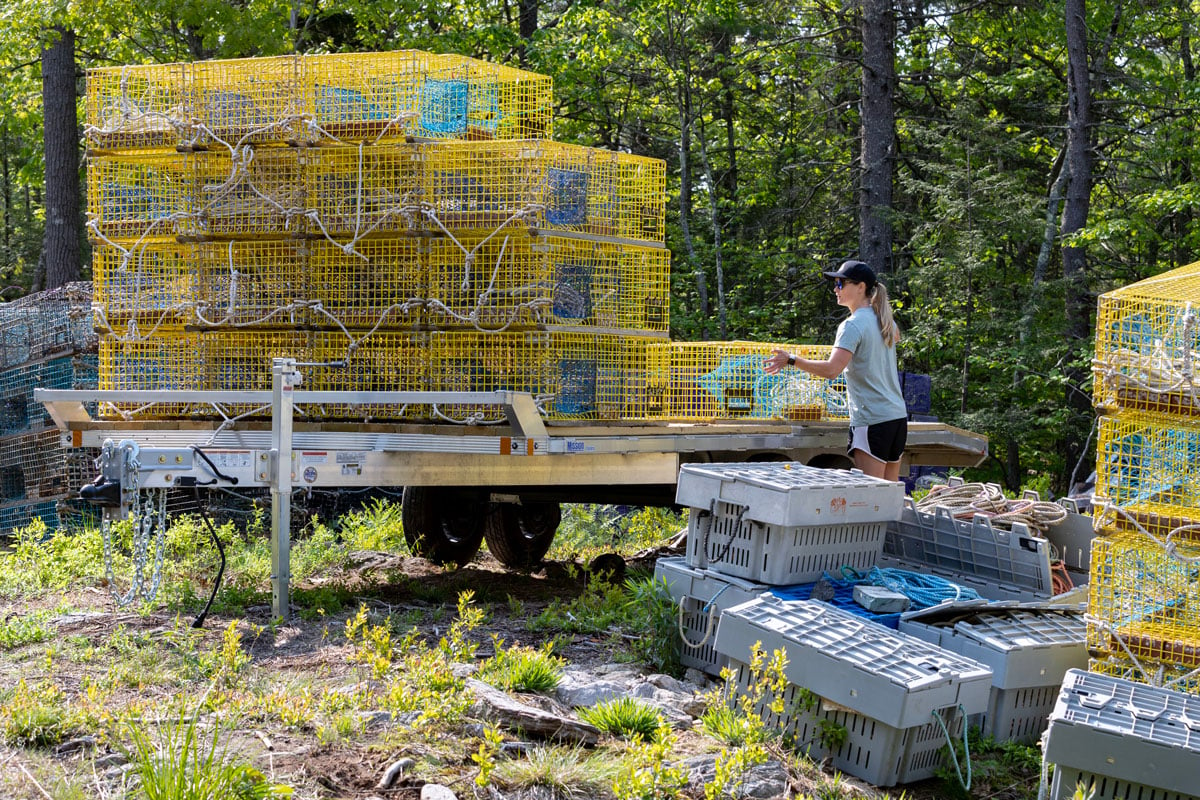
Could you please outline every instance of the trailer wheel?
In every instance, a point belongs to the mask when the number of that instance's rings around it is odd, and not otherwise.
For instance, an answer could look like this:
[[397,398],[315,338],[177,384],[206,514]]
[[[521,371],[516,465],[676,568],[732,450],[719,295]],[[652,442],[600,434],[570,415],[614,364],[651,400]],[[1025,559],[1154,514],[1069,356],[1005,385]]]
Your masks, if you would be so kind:
[[404,538],[413,553],[440,565],[451,564],[464,565],[474,557],[482,542],[486,515],[487,494],[480,489],[468,487],[437,487],[405,486],[401,503],[401,515]]
[[489,551],[504,565],[511,568],[526,568],[538,564],[549,549],[561,520],[560,507],[556,502],[498,503],[488,516],[484,531]]

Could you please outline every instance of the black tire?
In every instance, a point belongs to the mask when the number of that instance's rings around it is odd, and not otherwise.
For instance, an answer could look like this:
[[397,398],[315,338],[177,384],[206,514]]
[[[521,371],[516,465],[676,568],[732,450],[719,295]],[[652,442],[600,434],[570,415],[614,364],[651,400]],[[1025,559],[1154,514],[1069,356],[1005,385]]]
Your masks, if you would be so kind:
[[483,540],[487,498],[486,493],[480,489],[468,487],[430,487],[406,486],[403,492],[401,507],[401,518],[405,540],[413,553],[439,565],[453,564],[465,565],[477,554]]
[[521,503],[498,503],[488,516],[484,531],[489,551],[505,566],[518,569],[528,568],[540,563],[552,543],[561,519],[560,506],[553,502],[527,502]]

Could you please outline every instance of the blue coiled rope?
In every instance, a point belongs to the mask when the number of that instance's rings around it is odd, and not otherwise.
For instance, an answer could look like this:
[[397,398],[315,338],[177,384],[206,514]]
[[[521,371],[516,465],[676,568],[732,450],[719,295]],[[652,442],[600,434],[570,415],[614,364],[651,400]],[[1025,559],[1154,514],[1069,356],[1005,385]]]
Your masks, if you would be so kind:
[[979,599],[980,595],[974,590],[935,575],[930,575],[894,568],[884,568],[874,567],[865,575],[848,566],[842,566],[843,577],[851,582],[882,587],[904,595],[910,599],[913,609],[928,608],[946,601],[962,601]]

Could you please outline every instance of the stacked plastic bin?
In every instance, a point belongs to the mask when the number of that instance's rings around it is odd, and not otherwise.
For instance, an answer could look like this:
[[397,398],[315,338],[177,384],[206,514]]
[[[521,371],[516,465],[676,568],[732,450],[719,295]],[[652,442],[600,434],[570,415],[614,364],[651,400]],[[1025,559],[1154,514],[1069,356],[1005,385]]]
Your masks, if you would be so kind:
[[[89,227],[93,241],[102,388],[261,389],[269,387],[271,359],[288,355],[318,366],[306,368],[306,388],[333,390],[529,391],[551,419],[647,417],[662,403],[647,397],[647,347],[665,340],[668,322],[669,252],[664,248],[665,168],[663,161],[551,141],[551,82],[548,77],[458,56],[400,51],[383,53],[314,55],[102,69],[88,73]],[[468,407],[329,407],[299,409],[311,418],[434,419],[467,422],[501,417],[499,409]],[[143,416],[262,414],[265,409],[160,407],[106,411]]]
[[765,697],[757,711],[791,738],[799,749],[815,757],[829,756],[837,768],[881,786],[931,777],[942,762],[942,748],[950,737],[962,735],[965,715],[985,712],[992,670],[894,630],[899,616],[850,612],[849,587],[840,599],[836,588],[828,602],[809,601],[815,583],[848,567],[865,572],[879,562],[888,526],[901,516],[904,486],[851,471],[825,470],[789,463],[684,464],[678,477],[676,502],[690,509],[685,558],[660,560],[656,570],[680,606],[684,663],[713,673],[729,666],[738,690],[748,694],[763,677],[752,673],[755,642],[763,653],[785,650],[787,687],[782,713]]
[[7,534],[36,518],[42,520],[48,529],[53,529],[85,512],[72,498],[74,489],[91,478],[96,451],[85,448],[68,450],[61,448],[60,434],[42,404],[34,400],[34,388],[83,389],[96,387],[96,341],[91,322],[91,285],[74,283],[0,305],[0,533]]
[[1200,413],[1194,370],[1200,357],[1200,333],[1194,305],[1200,297],[1200,263],[1101,295],[1098,304],[1094,369],[1095,405],[1100,414],[1094,520],[1097,534],[1091,552],[1088,601],[1089,672],[1067,673],[1044,741],[1044,758],[1055,766],[1051,797],[1064,800],[1079,791],[1098,800],[1132,797],[1195,799],[1200,768],[1200,711],[1194,695],[1200,690],[1200,584],[1195,579],[1200,556]]
[[781,729],[799,749],[816,759],[828,757],[835,768],[881,787],[931,778],[943,763],[943,748],[962,733],[966,714],[980,713],[987,707],[993,671],[983,664],[818,601],[783,601],[768,594],[725,611],[716,632],[716,649],[729,655],[739,691],[753,691],[751,684],[770,680],[751,668],[756,647],[768,653],[780,648],[786,652],[785,687],[781,699],[769,690],[757,709],[764,719]]

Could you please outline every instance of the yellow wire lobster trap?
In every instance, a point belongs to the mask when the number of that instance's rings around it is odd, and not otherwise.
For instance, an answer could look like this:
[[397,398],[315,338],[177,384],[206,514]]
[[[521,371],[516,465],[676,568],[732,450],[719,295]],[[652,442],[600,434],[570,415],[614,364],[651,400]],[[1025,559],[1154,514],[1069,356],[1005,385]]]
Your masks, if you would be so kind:
[[186,65],[181,63],[134,65],[88,69],[87,76],[84,135],[87,148],[94,152],[152,148],[163,149],[172,148],[189,137],[192,121],[186,92],[185,75]]
[[[555,379],[552,369],[552,345],[550,333],[540,331],[504,332],[485,332],[470,330],[430,332],[428,336],[428,390],[438,392],[486,392],[506,390],[530,393],[544,403],[554,391]],[[425,418],[461,423],[499,423],[507,419],[501,406],[463,403],[448,403],[413,410]]]
[[473,139],[478,140],[551,138],[553,120],[552,79],[548,76],[454,54],[417,53],[420,77],[410,130],[414,136],[441,139]]
[[774,349],[783,349],[805,358],[827,359],[832,349],[828,346],[736,342],[671,342],[651,347],[660,351],[651,355],[652,382],[665,387],[664,417],[672,419],[693,421],[738,418],[772,418],[796,420],[840,419],[848,416],[843,379],[825,380],[794,369],[786,369],[774,375],[766,375],[763,365]]
[[1200,262],[1101,295],[1098,301],[1096,328],[1095,360],[1093,364],[1095,405],[1105,411],[1128,410],[1200,417],[1200,390],[1196,373],[1200,370],[1200,280]]
[[330,240],[318,239],[310,241],[310,275],[312,283],[309,297],[313,304],[309,309],[308,318],[315,326],[367,329],[378,327],[382,330],[418,326],[422,321],[427,291],[422,240],[403,236],[362,239],[348,249]]
[[309,252],[304,242],[290,239],[262,239],[243,241],[207,242],[196,245],[196,284],[194,309],[188,323],[205,327],[272,328],[291,328],[310,321],[309,302],[313,292],[313,284],[309,269]]
[[304,166],[301,151],[294,148],[245,147],[232,151],[218,150],[195,154],[196,180],[194,212],[181,232],[198,237],[223,238],[243,238],[292,235],[303,232],[305,219]]
[[420,227],[420,161],[418,147],[401,143],[387,143],[374,146],[316,148],[303,153],[306,212],[310,234],[356,239],[368,236],[410,231]]
[[[204,373],[204,358],[199,348],[200,335],[177,328],[161,328],[150,338],[135,338],[129,331],[101,334],[98,343],[98,389],[103,390],[195,390],[203,387]],[[184,403],[161,403],[157,404],[127,403],[116,404],[105,402],[99,404],[98,413],[102,418],[164,419],[193,416],[200,412],[199,407]]]
[[663,227],[660,217],[665,217],[665,166],[661,162],[611,151],[546,141],[478,142],[442,141],[420,144],[423,166],[420,199],[425,228],[434,231],[490,231],[516,224],[540,230],[623,238],[661,244]]
[[489,329],[502,329],[514,326],[529,326],[546,317],[553,303],[554,290],[549,262],[534,240],[521,230],[510,230],[491,237],[454,239],[446,238],[429,239],[427,259],[428,288],[426,322],[433,327],[477,327]]
[[201,61],[188,64],[186,80],[196,120],[195,144],[228,150],[248,144],[299,140],[303,133],[304,98],[302,57],[297,54],[269,57]]
[[1141,533],[1123,532],[1093,540],[1088,588],[1088,644],[1092,651],[1192,667],[1200,665],[1200,545],[1181,544],[1171,550]]
[[[313,337],[313,351],[317,362],[324,365],[305,388],[324,391],[359,392],[392,391],[424,391],[427,385],[427,334],[420,332],[338,331],[316,333]],[[329,404],[318,407],[306,406],[305,411],[309,417],[324,419],[351,419],[361,421],[394,421],[417,418],[423,415],[416,404]]]
[[306,118],[302,138],[307,142],[317,144],[348,144],[371,143],[405,137],[415,126],[421,85],[424,78],[422,52],[408,50],[370,53],[348,53],[305,55],[302,62]]
[[194,212],[195,169],[192,155],[178,153],[140,152],[132,154],[95,156],[89,159],[87,173],[87,205],[89,236],[93,241],[127,241],[150,237],[169,237],[181,231]]
[[650,385],[648,379],[648,352],[652,346],[663,341],[661,337],[555,330],[551,334],[551,343],[549,372],[552,378],[548,401],[544,406],[547,418],[557,420],[615,420],[648,418],[661,404],[661,395],[655,396],[656,387]]
[[[303,362],[316,362],[312,333],[299,331],[229,331],[220,329],[200,333],[198,345],[203,364],[202,389],[212,391],[271,391],[274,359],[288,358]],[[271,403],[262,404],[250,403],[234,403],[223,406],[221,410],[225,415],[252,418],[270,418],[272,411]],[[319,383],[323,367],[308,367],[305,377],[309,383]],[[216,415],[216,409],[201,409],[207,415]],[[297,408],[297,417],[306,417],[305,409]]]
[[1089,658],[1087,671],[1099,674],[1112,676],[1147,685],[1172,689],[1194,695],[1200,695],[1200,676],[1192,668],[1146,658],[1133,658],[1123,654],[1110,654]]
[[1096,462],[1096,491],[1097,509],[1094,515],[1095,529],[1137,530],[1139,526],[1160,539],[1180,528],[1175,538],[1200,539],[1200,424],[1187,424],[1184,418],[1166,418],[1134,414],[1100,417]]
[[190,322],[195,295],[196,247],[170,240],[154,239],[127,246],[101,240],[92,246],[94,324],[100,329],[123,328],[135,320],[143,329],[150,330],[158,325],[177,326]]

